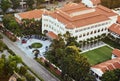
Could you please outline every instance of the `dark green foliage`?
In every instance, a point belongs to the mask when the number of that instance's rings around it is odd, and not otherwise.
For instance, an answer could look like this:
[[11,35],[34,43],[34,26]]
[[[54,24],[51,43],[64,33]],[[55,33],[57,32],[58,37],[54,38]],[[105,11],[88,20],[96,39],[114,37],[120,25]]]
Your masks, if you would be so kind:
[[0,51],[3,52],[3,50],[7,49],[6,48],[6,46],[0,39]]
[[112,9],[120,7],[120,0],[101,0],[101,4],[104,6],[108,7],[108,8]]
[[120,69],[116,69],[114,70],[105,72],[102,76],[101,79],[101,81],[120,81]]
[[32,9],[33,8],[34,0],[26,0],[26,2],[30,9]]
[[27,80],[28,81],[35,81],[35,77],[28,73],[26,73],[25,76]]
[[19,7],[20,5],[20,0],[10,0],[12,3],[13,7],[11,8],[15,9]]
[[41,28],[42,23],[41,20],[37,21],[36,21],[33,19],[23,19],[22,22],[23,22],[21,26],[21,30],[23,35],[31,35],[35,34],[39,35],[42,34],[42,28],[41,30],[42,26]]
[[10,4],[9,0],[1,0],[1,8],[5,14],[5,11],[6,13],[7,9],[11,7],[11,2]]
[[8,49],[8,52],[12,55],[17,55],[10,49]]
[[[19,24],[18,24],[12,15],[8,14],[9,15],[4,15],[3,20],[3,24],[5,27],[5,28],[9,30],[13,33],[15,34],[13,35],[21,36],[21,32]],[[13,37],[11,38],[14,40],[15,40]]]
[[59,39],[55,40],[54,39],[50,47],[48,52],[46,52],[46,57],[49,61],[58,66],[59,66],[62,71],[62,77],[63,77],[65,81],[68,80],[66,81],[71,81],[71,77],[72,78],[76,81],[88,81],[87,77],[88,78],[92,76],[91,74],[91,76],[87,75],[89,74],[90,66],[86,58],[81,55],[80,56],[80,51],[79,47],[78,49],[79,45],[76,40],[78,38],[74,37],[71,37],[70,33],[68,31],[64,36],[60,35],[58,35],[59,37]]
[[66,57],[63,58],[62,63],[61,70],[62,68],[62,74],[64,77],[66,73],[69,77],[71,77],[76,81],[81,81],[85,80],[85,79],[88,75],[90,68],[90,66],[86,58],[81,55],[80,56],[79,49],[77,47],[73,46],[70,46],[66,47],[65,51],[66,55],[65,53]]
[[16,72],[19,70],[17,66],[20,62],[21,64],[21,58],[17,56],[10,56],[7,58],[6,59],[5,55],[2,55],[1,59],[0,57],[0,77],[9,76],[13,74],[13,71],[17,71]]
[[3,39],[3,37],[4,36],[0,35],[0,39]]
[[45,66],[48,67],[50,66],[50,63],[46,61],[45,62]]
[[19,72],[19,74],[24,75],[26,74],[27,70],[25,66],[21,66]]

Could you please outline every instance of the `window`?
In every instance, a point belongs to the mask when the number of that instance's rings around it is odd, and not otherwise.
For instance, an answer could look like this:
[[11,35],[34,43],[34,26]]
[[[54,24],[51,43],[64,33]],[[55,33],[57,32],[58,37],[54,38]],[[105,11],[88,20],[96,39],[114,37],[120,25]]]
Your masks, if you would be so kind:
[[89,32],[86,34],[89,35]]
[[104,29],[100,30],[103,31],[103,30]]
[[48,27],[48,24],[46,24],[46,27]]
[[96,33],[96,30],[93,32]]
[[81,36],[83,35],[79,35],[79,38],[83,37]]
[[93,31],[90,33],[93,34]]
[[107,30],[107,28],[104,29]]
[[82,35],[85,36],[85,34]]
[[100,29],[97,31],[100,32]]

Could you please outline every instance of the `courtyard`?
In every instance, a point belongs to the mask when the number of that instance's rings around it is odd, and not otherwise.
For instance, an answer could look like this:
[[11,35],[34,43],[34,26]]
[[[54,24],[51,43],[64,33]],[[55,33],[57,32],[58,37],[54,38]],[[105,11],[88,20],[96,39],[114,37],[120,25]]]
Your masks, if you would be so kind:
[[112,48],[111,48],[107,46],[105,46],[92,50],[82,53],[82,55],[86,57],[88,60],[88,61],[91,65],[92,66],[96,64],[98,64],[105,61],[110,60],[112,55]]
[[[40,54],[39,52],[38,57],[43,57],[46,50],[46,46],[48,48],[50,46],[51,42],[50,40],[45,40],[33,38],[29,38],[31,39],[27,39],[27,42],[22,43],[22,40],[17,41],[16,44],[21,50],[25,52],[28,57],[32,58],[36,57],[35,56],[33,51],[37,49],[38,51],[39,49]],[[38,48],[36,48],[32,45],[37,44],[38,46]],[[41,44],[40,48],[39,46],[38,43],[39,44]]]

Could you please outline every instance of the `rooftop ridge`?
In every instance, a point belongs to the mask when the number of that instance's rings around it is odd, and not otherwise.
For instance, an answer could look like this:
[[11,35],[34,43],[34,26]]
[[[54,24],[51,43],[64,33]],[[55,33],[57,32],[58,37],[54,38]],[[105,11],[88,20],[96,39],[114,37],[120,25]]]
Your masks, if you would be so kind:
[[101,5],[98,5],[98,9],[99,8],[107,12],[111,12],[111,10]]

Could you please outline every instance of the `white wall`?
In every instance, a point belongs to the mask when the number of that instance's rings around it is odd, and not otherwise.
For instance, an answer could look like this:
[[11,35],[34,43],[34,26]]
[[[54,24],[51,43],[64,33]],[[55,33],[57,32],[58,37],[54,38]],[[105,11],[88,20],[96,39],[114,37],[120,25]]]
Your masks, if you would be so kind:
[[17,14],[19,13],[13,15],[21,21],[23,19]]
[[42,32],[44,32],[44,30],[52,31],[56,34],[64,34],[66,31],[65,25],[58,21],[58,20],[46,15],[42,15]]
[[[59,34],[63,34],[67,32],[65,31],[69,31],[73,37],[74,36],[78,38],[78,40],[76,41],[85,40],[89,38],[104,34],[105,32],[107,34],[108,33],[108,29],[112,24],[116,22],[117,18],[117,16],[113,16],[109,18],[111,19],[104,21],[93,24],[81,27],[76,27],[73,29],[66,29],[64,24],[63,24],[56,19],[54,19],[54,18],[47,15],[42,15],[42,32],[45,30],[51,31],[55,33],[56,35]],[[91,32],[93,32],[92,35]],[[96,30],[96,33],[94,33],[95,32]],[[85,33],[85,37],[84,35]],[[79,32],[76,32],[77,31]]]
[[[76,41],[85,40],[89,38],[93,37],[106,33],[106,35],[108,31],[108,27],[109,27],[111,22],[109,21],[111,20],[106,20],[108,21],[105,21],[93,24],[82,27],[77,28],[74,30],[79,32],[74,32],[74,36],[77,36],[78,38],[78,40]],[[96,33],[93,32],[97,31],[96,32]],[[98,31],[99,29],[99,33]],[[103,31],[102,32],[102,30],[103,30]],[[91,33],[92,32],[94,33]],[[85,35],[85,36],[84,37],[84,35]],[[81,36],[81,37],[80,38],[80,36]]]

